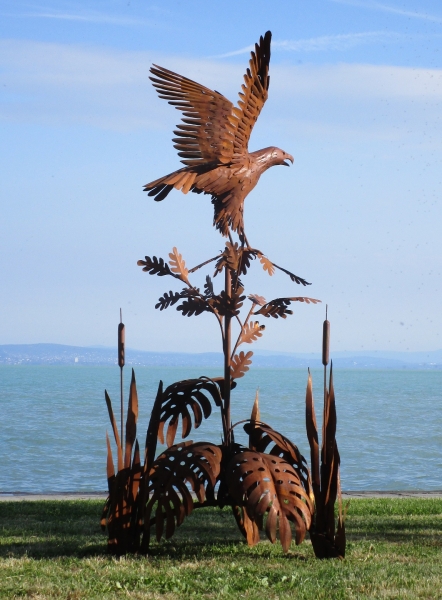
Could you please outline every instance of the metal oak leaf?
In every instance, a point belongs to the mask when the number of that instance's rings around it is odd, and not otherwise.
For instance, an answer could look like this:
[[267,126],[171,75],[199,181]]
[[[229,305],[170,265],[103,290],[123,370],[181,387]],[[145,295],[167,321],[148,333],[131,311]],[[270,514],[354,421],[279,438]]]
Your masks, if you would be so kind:
[[[149,479],[149,500],[146,506],[144,516],[145,527],[155,524],[156,537],[159,542],[163,534],[165,525],[165,536],[167,540],[174,534],[175,528],[181,525],[185,517],[192,512],[194,503],[188,485],[192,489],[201,504],[208,498],[213,498],[213,490],[220,472],[222,452],[220,448],[213,444],[203,442],[195,443],[188,441],[169,448],[156,459],[152,466]],[[151,518],[153,511],[156,515]]]
[[231,294],[233,295],[229,297],[223,289],[219,295],[213,297],[213,300],[211,304],[213,308],[217,311],[219,315],[224,316],[228,315],[235,316],[239,314],[244,300],[246,296],[242,295],[243,289],[242,287],[238,287],[235,293]]
[[179,292],[174,292],[170,291],[164,293],[159,299],[157,304],[155,306],[156,309],[160,309],[161,311],[168,308],[169,306],[173,306],[175,304],[180,300],[182,296]]
[[[176,382],[169,386],[164,390],[161,404],[161,412],[158,430],[158,439],[164,444],[164,427],[166,422],[169,421],[166,436],[166,443],[169,448],[174,442],[180,416],[182,420],[182,439],[186,438],[189,434],[192,428],[192,423],[191,412],[193,415],[195,428],[199,427],[202,421],[203,417],[207,419],[210,415],[212,410],[211,401],[214,401],[216,406],[221,406],[222,400],[220,387],[213,380],[206,378],[199,378],[180,381]],[[219,384],[223,387],[223,379]]]
[[247,297],[255,304],[257,304],[261,306],[265,305],[267,301],[266,300],[265,298],[256,294],[252,294]]
[[243,343],[252,343],[262,336],[262,333],[266,326],[260,324],[256,321],[251,321],[244,326],[242,331],[238,342],[238,346]]
[[204,285],[204,294],[206,298],[212,298],[214,295],[214,291],[213,284],[212,280],[208,274],[206,277],[206,282]]
[[225,251],[224,251],[219,258],[215,264],[215,269],[213,277],[214,276],[215,277],[223,271],[227,264],[226,258]]
[[249,365],[253,362],[250,360],[253,355],[252,350],[245,353],[242,350],[240,353],[235,355],[232,359],[231,364],[231,378],[235,379],[243,377],[245,373],[249,370]]
[[205,311],[212,312],[212,310],[210,306],[206,300],[197,296],[193,296],[195,297],[190,297],[185,300],[177,307],[177,311],[181,311],[183,316],[197,316]]
[[143,267],[143,271],[153,275],[163,276],[167,275],[171,275],[176,277],[169,268],[168,264],[164,262],[164,259],[155,257],[154,255],[151,259],[149,256],[145,256],[145,260],[138,260],[137,265]]
[[229,242],[226,242],[226,247],[224,252],[227,265],[229,269],[233,271],[237,271],[241,254],[238,243],[236,242],[233,244]]
[[259,310],[254,313],[256,315],[261,314],[266,317],[281,318],[285,319],[287,315],[293,314],[293,311],[287,308],[292,302],[302,302],[315,304],[321,302],[320,300],[306,297],[289,297],[287,298],[281,298],[275,299],[262,306]]
[[175,246],[170,254],[169,252],[169,264],[171,267],[171,271],[177,275],[178,275],[181,280],[188,283],[188,270],[185,265],[185,262],[181,255]]
[[272,263],[274,267],[285,273],[289,276],[292,281],[298,284],[302,284],[303,286],[310,285],[312,284],[308,282],[304,279],[298,276],[284,268],[277,265],[278,264]]
[[262,254],[260,253],[258,254],[260,262],[263,267],[264,271],[265,271],[271,276],[273,275],[275,271],[275,267],[273,263],[266,257]]
[[239,266],[239,270],[240,274],[245,275],[250,267],[251,261],[255,259],[258,254],[256,250],[250,249],[242,249],[241,258]]
[[239,247],[238,243],[233,243],[227,242],[225,249],[215,264],[215,271],[214,276],[218,275],[227,265],[230,270],[235,272],[237,271],[241,274],[245,275],[250,265],[250,261],[256,258],[258,251],[251,249],[246,249]]

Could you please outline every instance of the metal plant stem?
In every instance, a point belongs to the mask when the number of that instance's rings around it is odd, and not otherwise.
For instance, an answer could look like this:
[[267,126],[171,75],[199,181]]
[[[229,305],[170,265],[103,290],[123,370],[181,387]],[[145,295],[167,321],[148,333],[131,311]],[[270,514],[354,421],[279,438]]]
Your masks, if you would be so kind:
[[[224,383],[224,418],[226,431],[225,432],[225,443],[228,447],[230,444],[230,434],[228,433],[231,425],[230,402],[231,390],[230,385],[231,373],[230,375],[231,367],[231,316],[228,313],[224,318]],[[231,272],[227,265],[225,267],[225,291],[228,301],[231,297],[232,291]]]

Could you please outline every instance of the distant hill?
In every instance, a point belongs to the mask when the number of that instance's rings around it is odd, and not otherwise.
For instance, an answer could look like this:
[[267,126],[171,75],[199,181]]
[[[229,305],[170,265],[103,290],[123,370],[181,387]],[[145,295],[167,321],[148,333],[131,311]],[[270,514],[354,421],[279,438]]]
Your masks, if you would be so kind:
[[[26,345],[0,345],[0,365],[117,365],[117,349],[102,347],[82,347],[54,344],[30,344]],[[442,369],[442,350],[426,352],[376,352],[372,351],[338,352],[332,353],[333,365],[338,368],[373,369],[424,369],[429,370]],[[152,352],[126,349],[126,366],[193,366],[222,367],[222,353],[197,353]],[[320,354],[280,353],[272,351],[258,350],[254,352],[253,366],[261,368],[313,368],[322,366]]]

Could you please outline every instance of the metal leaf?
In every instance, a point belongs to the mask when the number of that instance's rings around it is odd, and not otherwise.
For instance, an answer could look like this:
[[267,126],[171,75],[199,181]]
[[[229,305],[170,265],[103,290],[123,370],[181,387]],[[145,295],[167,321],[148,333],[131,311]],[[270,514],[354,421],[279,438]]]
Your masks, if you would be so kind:
[[107,456],[107,469],[106,467],[107,477],[108,481],[113,477],[115,476],[115,472],[113,460],[111,447],[109,437],[107,431],[106,432]]
[[[195,443],[188,441],[169,448],[156,459],[150,472],[149,485],[149,497],[144,514],[145,524],[155,524],[157,541],[161,539],[165,527],[165,539],[171,538],[175,530],[193,510],[193,501],[188,485],[192,489],[201,503],[205,501],[207,497],[213,497],[213,492],[220,470],[222,451],[218,446],[203,442]],[[155,515],[151,520],[151,514],[155,508]]]
[[238,344],[239,345],[242,343],[252,343],[262,336],[262,332],[265,328],[265,326],[260,324],[256,321],[251,321],[245,325],[242,330]]
[[289,297],[287,298],[278,298],[273,300],[262,306],[259,310],[254,313],[256,315],[261,314],[266,317],[271,317],[276,318],[280,317],[284,319],[289,315],[293,314],[293,311],[287,308],[292,302],[302,302],[315,304],[322,301],[316,299],[305,297]]
[[276,532],[278,528],[281,543],[285,552],[289,549],[292,537],[289,520],[295,525],[297,544],[301,543],[311,522],[311,512],[304,499],[305,493],[298,475],[291,465],[286,461],[279,457],[248,450],[244,450],[233,457],[226,470],[226,474],[230,494],[237,504],[243,507],[252,521],[256,521],[260,517],[267,513],[266,527],[266,535],[273,544],[276,540]]
[[261,306],[265,305],[267,302],[264,297],[260,296],[256,294],[252,294],[247,297],[255,304],[257,304]]
[[233,244],[229,242],[226,242],[226,247],[224,253],[226,262],[229,269],[233,271],[237,271],[239,262],[241,255],[241,251],[240,251],[238,243],[236,242]]
[[218,259],[215,265],[214,277],[215,277],[219,274],[222,273],[223,269],[226,267],[227,263],[225,252],[224,251]]
[[260,528],[255,520],[250,519],[246,511],[242,506],[232,505],[232,511],[236,521],[238,527],[241,532],[246,539],[249,546],[254,546],[259,543],[260,539],[259,530]]
[[189,434],[192,428],[192,414],[195,428],[199,427],[203,418],[208,418],[212,412],[211,399],[217,407],[222,405],[222,397],[220,388],[223,384],[223,380],[219,384],[208,378],[200,378],[198,379],[192,379],[176,382],[166,388],[163,393],[161,404],[161,413],[159,421],[158,433],[158,437],[161,443],[164,443],[164,429],[165,423],[169,421],[166,436],[166,441],[169,448],[174,442],[180,416],[182,420],[182,438],[186,438]]
[[136,425],[138,417],[138,399],[134,369],[132,369],[132,373],[131,380],[127,414],[126,423],[126,441],[125,448],[124,467],[126,468],[130,467],[133,446],[136,438]]
[[172,272],[179,276],[180,279],[188,284],[188,270],[185,265],[185,262],[181,255],[175,246],[170,254],[169,252],[169,259],[170,257],[169,263]]
[[303,286],[310,285],[312,284],[308,282],[304,279],[298,276],[284,268],[281,267],[274,263],[272,263],[274,267],[289,275],[290,279],[298,284],[302,284]]
[[307,436],[310,448],[312,485],[315,498],[317,502],[319,501],[320,487],[319,451],[318,436],[312,386],[312,378],[309,369],[308,376],[308,380],[306,392],[306,424]]
[[214,296],[214,292],[213,283],[209,275],[207,275],[206,278],[206,282],[204,285],[204,294],[206,298],[211,298]]
[[262,254],[260,253],[258,254],[260,262],[263,267],[264,271],[265,271],[271,276],[273,275],[275,271],[275,267],[271,261],[266,257]]
[[244,426],[245,432],[249,434],[249,445],[257,451],[262,453],[266,452],[271,455],[280,457],[290,464],[296,471],[305,491],[301,493],[309,508],[312,514],[314,510],[314,497],[312,491],[312,486],[309,472],[307,462],[295,444],[290,441],[287,437],[273,429],[270,425],[262,422],[257,423],[258,418],[252,412],[251,421]]
[[255,259],[258,254],[258,252],[252,249],[242,249],[241,258],[239,264],[239,273],[245,275],[250,267],[251,261]]
[[161,311],[175,304],[182,298],[182,293],[169,291],[164,293],[159,299],[157,304],[155,306],[156,309],[160,309]]
[[203,298],[197,296],[195,297],[190,297],[186,299],[178,306],[176,310],[181,312],[184,317],[197,316],[204,312],[212,312],[212,309],[209,303]]
[[121,471],[123,468],[123,464],[122,447],[118,430],[112,407],[111,399],[105,389],[105,399],[114,435],[114,437],[117,447],[117,455],[118,471]]
[[259,396],[259,387],[256,392],[255,399],[252,409],[250,420],[249,435],[249,449],[253,450],[257,450],[255,444],[260,441],[260,435],[255,433],[256,422],[260,421]]
[[143,267],[143,271],[147,272],[150,274],[161,276],[170,275],[177,277],[172,272],[169,267],[164,261],[164,259],[155,257],[154,255],[151,259],[149,256],[145,256],[145,260],[138,260],[137,265]]
[[235,355],[232,359],[231,364],[231,378],[235,379],[243,377],[245,373],[249,370],[249,365],[253,362],[250,360],[253,355],[253,351],[249,351],[245,354],[242,350],[240,353]]
[[214,296],[211,300],[210,304],[217,313],[222,316],[230,315],[231,317],[239,315],[245,297],[242,293],[244,289],[239,285],[231,297],[227,295],[223,289],[219,295]]

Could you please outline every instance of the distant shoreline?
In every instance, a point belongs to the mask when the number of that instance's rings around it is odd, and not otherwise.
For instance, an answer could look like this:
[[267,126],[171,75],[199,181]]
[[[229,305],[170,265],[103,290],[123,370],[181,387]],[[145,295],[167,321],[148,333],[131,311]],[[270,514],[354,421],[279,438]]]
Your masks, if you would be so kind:
[[[58,344],[10,344],[0,346],[0,365],[21,366],[45,365],[50,366],[117,366],[117,351],[113,348],[71,346]],[[362,351],[332,352],[331,357],[336,368],[345,369],[380,369],[442,371],[442,350],[424,352]],[[196,353],[143,351],[126,348],[126,364],[127,368],[144,366],[151,367],[192,367],[221,368],[223,364],[223,353],[212,352]],[[254,351],[253,368],[322,368],[321,356],[317,353],[293,353],[258,350]]]

